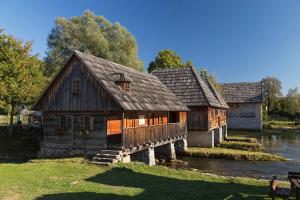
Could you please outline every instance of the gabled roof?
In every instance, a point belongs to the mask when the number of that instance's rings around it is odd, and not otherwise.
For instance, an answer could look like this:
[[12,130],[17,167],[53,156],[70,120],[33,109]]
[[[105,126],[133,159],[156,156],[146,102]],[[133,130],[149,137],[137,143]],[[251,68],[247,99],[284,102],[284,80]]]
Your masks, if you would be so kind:
[[262,90],[262,86],[261,82],[241,82],[239,83],[226,83],[220,84],[221,88],[221,92],[227,103],[261,103],[263,100]]
[[[76,56],[86,68],[104,88],[111,96],[124,110],[143,111],[187,111],[189,110],[164,84],[160,82],[158,78],[152,75],[144,73],[139,72],[131,68],[84,53],[75,50],[72,56]],[[125,91],[119,86],[115,83],[117,74],[122,74],[126,79],[130,80],[130,87],[129,91]],[[67,66],[65,65],[63,68]]]
[[153,71],[152,74],[156,76],[187,106],[209,106],[221,108],[229,108],[224,100],[218,93],[212,85],[208,80],[203,80],[198,73],[194,67],[183,67],[181,68],[172,68],[158,69]]

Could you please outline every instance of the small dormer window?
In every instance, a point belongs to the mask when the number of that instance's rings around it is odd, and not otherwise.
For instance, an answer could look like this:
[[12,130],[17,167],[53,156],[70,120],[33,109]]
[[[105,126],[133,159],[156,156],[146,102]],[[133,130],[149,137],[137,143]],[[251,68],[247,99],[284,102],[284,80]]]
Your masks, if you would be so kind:
[[125,82],[123,88],[125,91],[129,91],[129,82]]
[[115,80],[115,84],[121,87],[122,89],[123,90],[128,92],[130,89],[130,83],[132,82],[130,78],[126,76],[124,75],[126,74],[120,73],[117,73],[113,75],[117,75],[117,78]]
[[73,79],[72,86],[72,91],[73,95],[79,96],[78,95],[80,94],[81,90],[79,89],[81,89],[80,84],[80,80],[78,79],[74,80]]

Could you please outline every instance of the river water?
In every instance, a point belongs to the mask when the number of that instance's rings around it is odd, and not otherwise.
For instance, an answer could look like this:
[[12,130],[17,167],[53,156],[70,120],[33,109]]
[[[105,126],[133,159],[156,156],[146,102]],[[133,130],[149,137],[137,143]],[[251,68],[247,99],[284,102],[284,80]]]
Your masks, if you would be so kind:
[[274,175],[276,175],[280,178],[284,179],[283,178],[287,177],[287,171],[300,171],[300,133],[294,132],[272,132],[264,133],[244,132],[239,134],[235,133],[229,133],[229,136],[233,135],[237,136],[256,137],[266,150],[266,151],[280,155],[281,155],[289,159],[289,161],[281,162],[252,161],[237,161],[218,159],[201,159],[183,158],[179,158],[182,162],[177,162],[170,164],[170,167],[175,168],[191,169],[195,169],[199,170],[203,172],[212,173],[221,175],[232,176],[243,176],[259,178],[264,178],[268,179]]

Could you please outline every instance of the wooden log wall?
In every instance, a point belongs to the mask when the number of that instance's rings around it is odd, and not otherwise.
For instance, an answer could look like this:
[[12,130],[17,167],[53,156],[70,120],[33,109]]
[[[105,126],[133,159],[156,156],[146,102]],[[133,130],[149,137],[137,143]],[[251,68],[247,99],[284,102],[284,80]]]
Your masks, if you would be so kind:
[[190,112],[188,114],[188,127],[187,125],[188,130],[208,130],[208,107],[188,107],[190,108]]
[[219,109],[210,107],[208,109],[209,126],[210,129],[218,128],[220,126],[226,125],[227,121],[226,120],[227,116],[226,118],[226,110]]
[[[36,109],[46,111],[83,111],[116,110],[120,110],[120,106],[115,103],[112,98],[95,78],[86,70],[76,57],[72,57],[63,72],[56,78],[48,89],[44,94],[41,100],[37,103]],[[79,93],[77,91],[74,95],[74,85],[78,85],[73,83],[77,81],[79,82]]]
[[[45,114],[44,120],[43,137],[43,144],[52,144],[59,145],[67,147],[79,147],[83,148],[88,147],[100,147],[106,145],[106,120],[104,114],[62,114],[56,114],[53,113],[49,114]],[[93,124],[92,127],[93,129],[89,131],[89,135],[86,137],[80,136],[80,130],[85,127],[85,123],[86,117],[89,117],[89,123]],[[66,122],[65,128],[61,128],[61,117],[64,117]]]

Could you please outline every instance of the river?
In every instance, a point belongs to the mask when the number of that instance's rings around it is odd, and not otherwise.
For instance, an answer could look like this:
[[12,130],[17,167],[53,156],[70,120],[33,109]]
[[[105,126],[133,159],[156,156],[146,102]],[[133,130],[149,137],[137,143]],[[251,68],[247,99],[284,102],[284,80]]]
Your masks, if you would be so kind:
[[234,133],[229,133],[229,135],[239,136],[254,137],[258,139],[258,140],[268,152],[273,153],[284,156],[289,159],[289,161],[281,162],[252,161],[237,161],[218,159],[202,159],[182,158],[178,158],[184,162],[175,162],[170,164],[170,167],[175,168],[191,169],[195,169],[199,170],[203,172],[212,173],[220,175],[233,176],[244,176],[258,178],[263,178],[268,179],[274,175],[276,175],[280,178],[284,178],[287,177],[287,171],[300,171],[300,133],[294,132],[275,132],[258,133],[250,132],[241,132],[240,134]]

